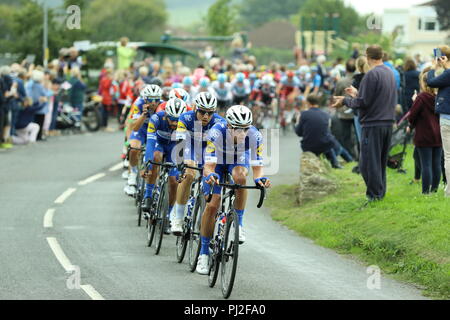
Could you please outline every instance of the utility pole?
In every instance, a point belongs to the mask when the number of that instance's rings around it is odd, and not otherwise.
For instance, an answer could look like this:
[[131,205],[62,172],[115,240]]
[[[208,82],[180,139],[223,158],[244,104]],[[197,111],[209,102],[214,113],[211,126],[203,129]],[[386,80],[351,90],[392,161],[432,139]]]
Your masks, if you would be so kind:
[[44,18],[43,33],[43,64],[44,68],[46,68],[48,63],[49,54],[48,49],[48,10],[46,2],[47,1],[43,1]]

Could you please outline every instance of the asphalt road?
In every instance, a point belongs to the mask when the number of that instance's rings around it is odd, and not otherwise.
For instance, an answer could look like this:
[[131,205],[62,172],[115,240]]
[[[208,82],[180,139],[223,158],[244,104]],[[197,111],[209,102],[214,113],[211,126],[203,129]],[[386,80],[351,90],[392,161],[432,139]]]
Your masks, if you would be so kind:
[[[175,236],[165,237],[160,255],[155,257],[152,248],[146,247],[146,227],[137,227],[133,200],[123,193],[124,180],[120,178],[122,170],[110,170],[120,162],[119,155],[122,139],[121,133],[100,133],[58,137],[37,144],[0,152],[0,299],[223,299],[219,287],[208,288],[207,277],[188,272],[187,259],[181,264],[176,263]],[[349,258],[319,246],[272,221],[267,209],[255,209],[259,194],[254,192],[250,197],[244,220],[247,232],[247,241],[240,249],[237,277],[231,299],[424,299],[419,290],[383,276],[380,281],[380,289],[367,289],[369,275],[366,266]],[[270,176],[274,184],[295,183],[298,178],[300,153],[297,138],[291,134],[281,138],[279,172]],[[66,272],[71,265],[78,266],[81,279],[81,287],[67,285],[76,283],[73,272]],[[92,176],[94,181],[83,181]]]

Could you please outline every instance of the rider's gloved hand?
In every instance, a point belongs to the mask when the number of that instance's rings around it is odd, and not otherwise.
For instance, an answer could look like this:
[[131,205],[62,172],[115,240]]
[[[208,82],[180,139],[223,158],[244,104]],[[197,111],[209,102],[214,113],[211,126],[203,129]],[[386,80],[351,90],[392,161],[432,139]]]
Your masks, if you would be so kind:
[[254,180],[256,185],[258,186],[258,185],[262,187],[269,188],[271,185],[271,183],[269,179],[265,177],[260,177],[262,178],[258,178]]
[[205,182],[209,184],[215,183],[217,184],[219,179],[219,175],[216,173],[211,173],[206,177],[204,178],[204,182]]

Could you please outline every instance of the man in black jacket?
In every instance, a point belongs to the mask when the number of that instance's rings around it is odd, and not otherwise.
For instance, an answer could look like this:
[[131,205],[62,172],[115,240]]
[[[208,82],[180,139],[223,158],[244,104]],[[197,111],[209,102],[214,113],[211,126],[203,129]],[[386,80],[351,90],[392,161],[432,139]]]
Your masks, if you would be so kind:
[[341,168],[337,158],[340,154],[347,162],[352,161],[352,157],[350,155],[340,144],[332,134],[330,130],[331,120],[330,115],[319,108],[319,98],[315,95],[307,95],[307,102],[310,108],[306,111],[303,111],[300,116],[300,120],[295,127],[295,131],[298,136],[303,137],[301,144],[303,152],[311,152],[317,155],[324,154],[330,162],[333,168]]
[[369,201],[379,200],[383,199],[386,193],[386,168],[389,149],[395,117],[395,107],[397,103],[397,94],[395,78],[391,70],[382,63],[383,49],[377,45],[372,45],[366,49],[367,58],[371,69],[364,77],[358,90],[352,87],[347,88],[346,92],[352,97],[334,96],[335,101],[332,107],[338,108],[344,105],[353,109],[358,109],[362,128],[360,164],[360,170],[367,187],[366,195]]

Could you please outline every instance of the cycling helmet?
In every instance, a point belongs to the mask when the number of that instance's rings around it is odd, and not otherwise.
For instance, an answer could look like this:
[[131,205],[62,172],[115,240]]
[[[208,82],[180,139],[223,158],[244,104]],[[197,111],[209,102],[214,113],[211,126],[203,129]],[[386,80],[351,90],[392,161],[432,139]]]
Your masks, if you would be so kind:
[[302,65],[304,66],[301,66],[298,70],[300,74],[305,74],[310,72],[310,68],[306,65]]
[[150,84],[153,84],[158,86],[161,87],[163,83],[161,79],[157,77],[155,77],[151,79]]
[[223,73],[220,73],[218,76],[218,81],[221,83],[223,83],[227,81],[227,75]]
[[208,92],[201,92],[196,96],[195,101],[194,101],[197,107],[198,108],[208,110],[215,110],[217,106],[217,101],[216,97],[212,94]]
[[182,100],[178,98],[173,98],[168,100],[165,109],[166,114],[170,117],[177,118],[183,113],[187,111],[187,108],[186,103]]
[[258,78],[256,74],[255,73],[251,73],[249,76],[249,79],[256,80]]
[[181,83],[177,82],[175,82],[172,84],[172,88],[175,88],[173,89],[178,88],[182,88],[182,87]]
[[191,77],[187,76],[183,78],[183,85],[189,86],[193,84],[193,81]]
[[245,78],[245,75],[242,73],[240,72],[236,74],[236,80],[239,82],[243,82]]
[[185,90],[181,88],[173,88],[169,93],[169,99],[177,98],[181,99],[186,102],[187,101],[188,101],[190,97],[189,93]]
[[228,123],[233,127],[240,127],[244,128],[249,127],[252,123],[252,114],[251,110],[247,107],[242,105],[233,105],[227,110],[226,115],[225,117]]
[[206,88],[207,86],[208,88],[209,83],[209,79],[205,77],[202,77],[199,82],[200,87]]
[[288,77],[293,77],[294,76],[294,72],[290,70],[289,71],[288,70],[286,74],[287,76]]
[[272,82],[272,77],[269,75],[267,74],[263,76],[262,80],[262,84],[271,84]]
[[140,97],[146,101],[149,99],[161,98],[162,94],[162,90],[161,89],[158,85],[153,84],[149,84],[144,86],[140,93]]

